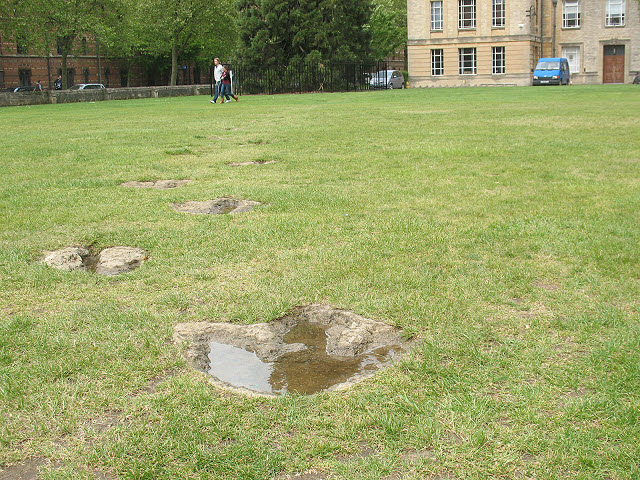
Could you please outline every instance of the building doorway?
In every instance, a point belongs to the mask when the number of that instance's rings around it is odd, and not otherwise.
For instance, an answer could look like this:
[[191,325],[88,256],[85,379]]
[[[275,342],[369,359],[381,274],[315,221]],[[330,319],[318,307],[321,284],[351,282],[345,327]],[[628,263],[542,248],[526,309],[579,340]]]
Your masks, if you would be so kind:
[[625,45],[604,45],[603,68],[603,84],[618,83],[624,83],[625,49]]

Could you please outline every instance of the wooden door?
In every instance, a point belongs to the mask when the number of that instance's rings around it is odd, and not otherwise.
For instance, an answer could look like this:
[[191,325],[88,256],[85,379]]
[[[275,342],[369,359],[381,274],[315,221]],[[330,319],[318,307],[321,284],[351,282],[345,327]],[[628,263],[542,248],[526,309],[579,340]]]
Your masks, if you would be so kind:
[[604,46],[603,67],[603,83],[624,83],[625,50],[624,45],[609,45]]

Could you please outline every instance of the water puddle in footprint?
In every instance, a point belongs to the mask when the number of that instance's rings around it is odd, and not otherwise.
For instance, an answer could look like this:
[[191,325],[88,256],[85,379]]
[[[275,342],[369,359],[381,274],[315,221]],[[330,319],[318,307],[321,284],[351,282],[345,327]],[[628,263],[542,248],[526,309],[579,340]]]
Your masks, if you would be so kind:
[[208,356],[209,364],[208,373],[220,380],[233,386],[270,394],[281,395],[292,393],[307,395],[323,391],[344,383],[355,377],[372,373],[391,361],[397,355],[405,351],[399,344],[379,347],[363,354],[352,356],[340,356],[327,353],[327,332],[329,326],[303,320],[296,323],[283,336],[284,344],[298,346],[299,350],[284,353],[272,361],[263,361],[254,352],[227,344],[218,342],[210,342]]

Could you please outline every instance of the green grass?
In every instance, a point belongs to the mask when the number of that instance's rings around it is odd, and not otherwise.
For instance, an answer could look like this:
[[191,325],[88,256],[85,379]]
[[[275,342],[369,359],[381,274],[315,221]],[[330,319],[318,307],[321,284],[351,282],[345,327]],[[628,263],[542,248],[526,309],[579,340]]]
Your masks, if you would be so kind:
[[[118,479],[269,479],[297,472],[322,472],[326,478],[359,479],[558,479],[640,479],[640,246],[640,97],[635,86],[574,86],[565,88],[494,88],[413,90],[363,93],[242,97],[239,103],[212,106],[205,97],[103,102],[0,109],[2,184],[0,188],[0,469],[41,457],[51,462],[43,471],[43,479],[86,479],[107,473]],[[186,321],[262,322],[274,319],[296,305],[326,303],[404,328],[419,339],[417,348],[399,364],[345,392],[269,399],[241,397],[217,390],[187,366],[171,340],[175,324]],[[53,270],[38,262],[43,252],[71,245],[132,246],[149,250],[151,259],[132,273],[111,277]],[[213,216],[173,212],[171,203],[222,197],[260,201],[263,205],[245,214]],[[163,190],[120,188],[123,181],[192,178],[181,189]],[[276,161],[272,164],[230,167],[227,162]]]

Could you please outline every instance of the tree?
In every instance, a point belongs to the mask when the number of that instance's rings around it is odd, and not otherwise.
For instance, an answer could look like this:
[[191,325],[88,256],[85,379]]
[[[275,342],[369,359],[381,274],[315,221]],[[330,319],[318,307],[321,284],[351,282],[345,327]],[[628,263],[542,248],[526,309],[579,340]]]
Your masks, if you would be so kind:
[[[139,0],[0,0],[0,15],[2,32],[29,44],[35,53],[48,54],[56,45],[62,56],[63,73],[67,70],[67,57],[73,53],[78,36],[82,34],[94,35],[99,45],[103,45],[110,55],[129,63],[141,53],[148,55],[150,59],[170,58],[171,68],[170,85],[176,85],[179,62],[194,62],[208,66],[213,56],[222,52],[231,52],[236,45],[235,14],[230,0]],[[66,75],[62,75],[65,89],[67,81]]]
[[344,60],[357,59],[366,60],[369,55],[370,34],[366,26],[369,21],[371,10],[370,0],[238,0],[237,7],[240,12],[239,17],[240,44],[239,49],[240,57],[251,66],[276,66],[282,68],[294,61],[304,59],[313,52],[319,52],[321,60],[337,59]]
[[231,0],[219,0],[215,2],[208,0],[144,0],[139,2],[136,11],[137,19],[136,23],[139,27],[140,49],[153,56],[166,55],[171,57],[171,70],[170,85],[176,85],[180,60],[202,61],[205,57],[209,63],[214,55],[219,52],[228,52],[234,48],[236,40],[235,25],[235,13],[232,8]]
[[386,58],[400,47],[406,45],[407,37],[407,17],[406,2],[400,2],[396,0],[374,0],[375,5],[369,25],[371,36],[371,47],[372,55],[375,60],[381,60]]

